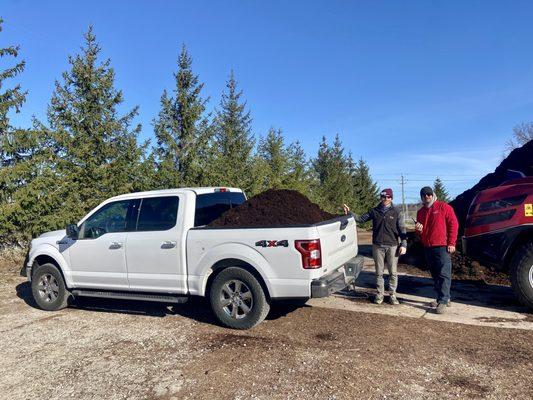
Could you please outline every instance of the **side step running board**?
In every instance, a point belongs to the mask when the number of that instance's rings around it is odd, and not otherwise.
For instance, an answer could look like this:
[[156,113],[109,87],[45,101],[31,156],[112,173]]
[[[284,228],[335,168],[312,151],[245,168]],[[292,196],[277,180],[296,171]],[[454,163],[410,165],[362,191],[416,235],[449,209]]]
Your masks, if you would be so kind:
[[78,296],[117,299],[150,301],[172,303],[186,303],[189,297],[185,296],[160,294],[153,294],[126,292],[103,291],[93,290],[82,290],[76,289],[72,291],[72,295],[76,297]]

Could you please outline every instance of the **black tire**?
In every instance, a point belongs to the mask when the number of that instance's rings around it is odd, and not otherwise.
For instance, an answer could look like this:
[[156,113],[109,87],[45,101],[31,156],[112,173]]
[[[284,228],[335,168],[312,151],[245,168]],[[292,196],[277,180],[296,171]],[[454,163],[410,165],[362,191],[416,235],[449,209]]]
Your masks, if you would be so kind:
[[526,306],[533,309],[533,242],[529,242],[518,249],[518,250],[511,260],[510,269],[510,280],[516,296],[519,301]]
[[55,311],[67,307],[71,294],[67,289],[61,273],[55,265],[50,263],[46,263],[37,267],[36,271],[33,273],[31,283],[32,294],[37,305],[40,308],[47,311]]
[[[250,272],[238,267],[230,267],[225,269],[216,276],[211,286],[209,295],[212,310],[216,317],[224,326],[235,329],[249,329],[257,325],[265,319],[270,309],[270,304],[261,285],[258,281]],[[237,282],[241,282],[237,288]]]

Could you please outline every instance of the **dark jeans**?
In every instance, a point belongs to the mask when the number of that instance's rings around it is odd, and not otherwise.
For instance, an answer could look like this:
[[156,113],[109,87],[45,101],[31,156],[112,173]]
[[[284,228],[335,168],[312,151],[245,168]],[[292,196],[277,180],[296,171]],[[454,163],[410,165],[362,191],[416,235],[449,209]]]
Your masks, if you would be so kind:
[[446,246],[437,246],[435,247],[426,247],[424,248],[426,260],[430,270],[434,283],[434,287],[437,294],[437,303],[446,303],[450,301],[451,275],[451,271],[452,267],[451,262],[451,256],[447,251]]

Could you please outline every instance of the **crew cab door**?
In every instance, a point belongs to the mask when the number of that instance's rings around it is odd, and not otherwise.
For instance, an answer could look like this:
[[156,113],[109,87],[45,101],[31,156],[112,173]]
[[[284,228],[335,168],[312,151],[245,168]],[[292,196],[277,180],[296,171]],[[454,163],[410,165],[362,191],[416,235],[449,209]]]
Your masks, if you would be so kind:
[[107,203],[87,218],[79,227],[79,235],[77,240],[69,240],[67,247],[73,282],[78,287],[88,287],[118,289],[125,289],[129,287],[127,276],[125,249],[126,240],[135,204],[133,200],[124,200]]
[[182,293],[187,293],[185,266],[181,261],[181,256],[184,251],[181,247],[183,231],[182,226],[178,224],[180,208],[179,195],[141,198],[135,231],[129,232],[127,241],[126,254],[128,269],[128,278],[131,290]]

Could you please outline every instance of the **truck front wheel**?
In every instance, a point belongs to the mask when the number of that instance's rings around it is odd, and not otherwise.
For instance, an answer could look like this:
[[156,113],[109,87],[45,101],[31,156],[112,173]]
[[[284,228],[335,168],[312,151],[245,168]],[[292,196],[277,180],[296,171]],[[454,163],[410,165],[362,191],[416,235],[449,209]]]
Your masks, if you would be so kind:
[[533,242],[530,242],[520,248],[511,260],[510,271],[511,284],[518,299],[521,303],[533,309]]
[[254,327],[265,319],[269,311],[270,306],[263,289],[261,285],[255,277],[249,272],[241,268],[235,267],[230,267],[225,269],[217,275],[212,283],[209,296],[212,309],[218,320],[225,326],[236,329],[248,329]]
[[32,277],[31,284],[32,293],[36,303],[41,309],[49,311],[55,311],[67,307],[70,296],[70,293],[67,289],[61,273],[56,266],[50,263],[46,263],[38,267]]

